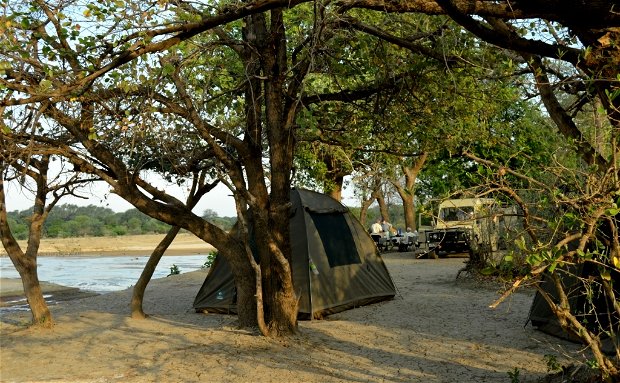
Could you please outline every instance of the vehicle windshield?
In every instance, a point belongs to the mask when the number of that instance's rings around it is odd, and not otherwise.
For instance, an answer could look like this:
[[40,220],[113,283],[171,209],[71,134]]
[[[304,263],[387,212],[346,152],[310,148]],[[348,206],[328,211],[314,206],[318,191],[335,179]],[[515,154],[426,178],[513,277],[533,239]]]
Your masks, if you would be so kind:
[[463,206],[461,207],[450,207],[442,208],[439,213],[439,218],[444,221],[462,221],[472,219],[474,218],[474,210],[473,206]]

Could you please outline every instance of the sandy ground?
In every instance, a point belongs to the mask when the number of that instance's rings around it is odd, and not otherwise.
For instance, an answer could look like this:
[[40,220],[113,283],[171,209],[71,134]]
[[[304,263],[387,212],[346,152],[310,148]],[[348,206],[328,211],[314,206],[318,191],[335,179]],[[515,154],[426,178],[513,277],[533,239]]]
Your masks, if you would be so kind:
[[494,310],[487,307],[498,297],[498,286],[476,283],[466,279],[455,280],[456,273],[463,265],[463,258],[431,260],[416,259],[409,253],[388,253],[383,256],[399,292],[394,300],[351,310],[331,316],[324,320],[300,322],[299,335],[284,339],[269,339],[247,330],[238,330],[235,316],[194,313],[192,302],[206,274],[204,270],[154,280],[146,291],[145,309],[151,316],[145,320],[129,319],[130,290],[62,302],[51,307],[57,324],[50,330],[28,329],[29,312],[1,316],[0,381],[5,382],[512,382],[509,372],[518,373],[519,382],[531,382],[547,374],[545,355],[553,355],[561,364],[584,358],[575,345],[536,331],[530,326],[524,327],[532,297],[532,291],[518,293]]

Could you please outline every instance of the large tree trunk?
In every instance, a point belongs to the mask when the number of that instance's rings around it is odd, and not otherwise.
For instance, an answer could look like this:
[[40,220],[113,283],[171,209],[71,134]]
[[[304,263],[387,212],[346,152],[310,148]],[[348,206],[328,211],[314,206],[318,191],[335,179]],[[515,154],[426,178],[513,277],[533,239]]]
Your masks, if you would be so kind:
[[402,194],[401,195],[399,191],[399,194],[403,202],[403,207],[406,227],[414,230],[417,228],[415,220],[415,211],[414,196],[412,193],[408,192]]
[[392,182],[403,202],[403,206],[406,226],[412,228],[412,231],[418,227],[415,218],[415,183],[419,174],[425,163],[428,155],[425,151],[417,158],[412,166],[408,166],[405,164],[400,165],[405,178],[405,182],[404,186],[396,182]]
[[291,258],[289,226],[289,217],[290,207],[288,203],[276,204],[272,197],[273,208],[269,210],[263,210],[253,215],[254,236],[260,260],[261,292],[262,301],[258,303],[262,305],[263,312],[258,314],[264,318],[265,326],[262,330],[264,335],[277,336],[291,334],[297,332],[297,317],[298,301],[293,286],[291,266]]
[[389,214],[389,210],[387,204],[386,204],[384,196],[382,192],[378,192],[376,195],[376,199],[379,206],[380,212],[381,215],[383,220],[389,221],[390,219]]
[[[223,256],[229,261],[235,282],[237,293],[237,309],[239,324],[240,328],[260,328],[262,333],[266,335],[264,331],[265,326],[262,312],[257,312],[262,307],[262,293],[257,292],[257,287],[260,283],[257,284],[257,276],[256,271],[252,266],[252,262],[248,260],[254,256],[251,252],[244,255],[242,246],[223,248],[218,253]],[[245,251],[250,251],[248,246]]]
[[[254,306],[259,327],[264,335],[285,335],[297,332],[297,300],[292,281],[289,225],[290,219],[290,178],[293,161],[294,139],[292,131],[297,105],[288,103],[289,98],[284,91],[284,84],[287,72],[287,55],[282,10],[272,10],[269,27],[265,14],[252,15],[245,20],[243,35],[250,48],[244,54],[247,75],[251,80],[246,91],[246,128],[248,133],[244,141],[248,143],[250,154],[245,160],[244,165],[247,175],[248,188],[253,196],[250,202],[253,236],[259,258],[259,269],[252,269],[252,260],[245,261],[249,273],[261,280],[254,280],[254,286],[262,291],[254,291]],[[270,185],[269,192],[266,183],[266,175],[262,167],[263,145],[262,139],[266,136],[268,141],[270,164]],[[256,79],[267,79],[261,84]],[[241,281],[236,279],[238,289]],[[238,278],[247,274],[239,273]]]
[[265,237],[269,256],[261,259],[261,270],[263,274],[266,308],[266,318],[271,335],[283,335],[295,333],[297,329],[298,302],[293,286],[291,262],[290,229],[290,190],[294,148],[293,126],[295,122],[296,104],[287,102],[288,98],[284,86],[287,70],[287,53],[285,27],[282,8],[271,11],[268,45],[271,51],[263,56],[263,70],[269,80],[264,82],[265,96],[265,106],[270,156],[271,178],[271,188],[269,208],[269,217],[267,221],[261,220],[259,225],[266,235],[270,230],[273,235]]

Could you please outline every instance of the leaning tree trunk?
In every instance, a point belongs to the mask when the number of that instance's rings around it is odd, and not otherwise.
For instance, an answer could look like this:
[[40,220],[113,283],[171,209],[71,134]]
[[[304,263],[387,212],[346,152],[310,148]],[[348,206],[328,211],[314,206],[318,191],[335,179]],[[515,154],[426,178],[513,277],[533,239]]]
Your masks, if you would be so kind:
[[368,198],[364,197],[361,202],[360,215],[359,220],[360,218],[360,222],[364,227],[366,226],[368,210],[370,206],[371,206],[373,201],[372,197]]
[[369,198],[366,195],[364,191],[361,202],[360,217],[360,221],[363,226],[365,226],[367,222],[367,214],[368,210],[372,204],[375,199],[378,200],[381,195],[380,186],[381,188],[381,179],[375,176],[374,175]]
[[[161,258],[178,234],[181,228],[178,226],[173,226],[162,240],[153,251],[138,280],[134,288],[131,303],[131,314],[132,318],[145,318],[146,316],[143,310],[143,301],[145,290],[152,277],[157,266]],[[205,184],[203,176],[199,174],[194,174],[192,185],[186,203],[188,209],[193,209],[202,197],[216,186],[217,182]]]
[[[47,178],[35,179],[37,186],[37,194],[32,218],[30,223],[27,250],[25,254],[12,234],[8,223],[3,178],[0,176],[0,238],[8,255],[19,274],[22,281],[24,293],[32,313],[32,324],[37,326],[50,327],[53,325],[52,315],[44,299],[37,272],[37,255],[40,243],[42,226],[46,215],[44,210],[46,185],[41,185]],[[46,173],[46,165],[44,164],[39,170]]]
[[153,251],[148,260],[139,278],[134,287],[131,302],[131,317],[137,319],[143,319],[147,317],[143,309],[143,301],[145,289],[150,281],[161,258],[176,237],[180,230],[180,227],[176,226],[170,228],[170,229],[166,235]]
[[[591,351],[599,367],[599,370],[611,380],[608,381],[615,381],[620,375],[620,370],[614,360],[606,355],[603,351],[602,344],[599,335],[591,332],[584,324],[580,322],[572,311],[568,297],[559,275],[557,273],[550,274],[551,280],[555,286],[556,293],[559,298],[553,297],[538,285],[534,285],[558,320],[562,328],[577,335],[580,339]],[[557,304],[556,299],[559,301]]]

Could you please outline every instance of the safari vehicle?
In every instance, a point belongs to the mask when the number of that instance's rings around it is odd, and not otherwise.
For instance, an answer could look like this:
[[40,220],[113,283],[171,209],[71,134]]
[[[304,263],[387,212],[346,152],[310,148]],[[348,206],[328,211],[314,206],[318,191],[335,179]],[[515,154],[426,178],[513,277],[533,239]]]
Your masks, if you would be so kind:
[[481,248],[496,252],[500,240],[499,225],[499,218],[504,213],[493,198],[464,198],[462,199],[450,199],[442,201],[439,206],[438,213],[435,218],[433,228],[425,231],[424,236],[428,250],[437,255],[446,254],[452,252],[467,252]]

